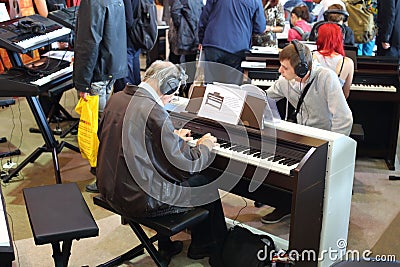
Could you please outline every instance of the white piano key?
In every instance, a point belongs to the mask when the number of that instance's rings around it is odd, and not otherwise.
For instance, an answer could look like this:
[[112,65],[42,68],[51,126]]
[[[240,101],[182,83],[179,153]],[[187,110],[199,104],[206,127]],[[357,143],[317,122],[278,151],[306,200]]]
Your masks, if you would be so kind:
[[263,86],[268,87],[272,86],[275,82],[275,80],[270,80],[256,79],[252,79],[251,82],[251,84],[258,86]]
[[52,40],[61,36],[67,35],[71,33],[71,29],[64,27],[47,33],[42,35],[38,35],[34,37],[17,42],[15,43],[19,46],[25,49],[27,49],[41,43],[52,43]]
[[352,84],[350,88],[351,90],[360,91],[364,91],[383,92],[396,92],[396,87],[392,85],[391,86],[377,85],[372,85],[356,84]]
[[[248,149],[241,152],[234,151],[230,149],[219,147],[221,146],[215,146],[212,151],[220,156],[236,160],[248,164],[266,169],[269,169],[289,176],[292,170],[297,167],[298,163],[293,164],[289,166],[287,165],[278,163],[284,159],[277,161],[272,161],[273,157],[269,157],[264,159],[259,158],[252,155],[245,154]],[[189,145],[194,146],[196,145],[197,139],[188,142]]]
[[31,83],[39,86],[43,86],[43,85],[48,83],[54,80],[67,74],[72,73],[73,69],[73,66],[71,65],[67,67],[59,70],[46,76],[42,77],[35,81],[32,81]]

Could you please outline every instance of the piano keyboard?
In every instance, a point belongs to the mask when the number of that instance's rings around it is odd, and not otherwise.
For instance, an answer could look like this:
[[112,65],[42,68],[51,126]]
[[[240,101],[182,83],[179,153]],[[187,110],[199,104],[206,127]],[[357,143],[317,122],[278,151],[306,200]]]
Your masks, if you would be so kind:
[[70,34],[71,30],[71,29],[64,27],[55,30],[42,35],[38,35],[15,43],[17,45],[25,49],[27,49],[41,43],[45,43],[47,42],[51,43],[54,41],[50,41],[57,37],[66,35]]
[[383,92],[396,92],[396,87],[392,85],[388,86],[380,85],[374,85],[356,84],[352,84],[350,88],[352,90],[360,91],[364,91]]
[[[213,148],[213,152],[223,157],[233,159],[244,163],[249,164],[266,169],[270,169],[277,172],[290,176],[292,171],[297,167],[302,157],[301,155],[296,155],[296,152],[285,150],[285,148],[277,147],[275,154],[268,152],[262,152],[258,149],[251,148],[238,144],[234,144],[222,140],[218,140],[219,147],[218,145]],[[193,140],[187,143],[191,146],[195,146],[197,141],[200,136],[196,134],[193,134]]]
[[66,74],[72,73],[73,69],[73,66],[71,65],[67,67],[59,70],[46,76],[40,78],[34,81],[31,81],[31,83],[38,86],[42,86],[56,79],[65,75]]
[[[392,85],[388,86],[380,85],[374,85],[356,84],[352,84],[350,88],[352,90],[359,91],[363,91],[382,92],[391,92],[395,93],[396,91],[396,87]],[[251,79],[251,84],[258,86],[269,87],[273,85],[275,81],[276,80]]]
[[275,80],[270,80],[256,79],[252,79],[251,82],[251,84],[258,86],[268,87],[272,86],[275,82]]

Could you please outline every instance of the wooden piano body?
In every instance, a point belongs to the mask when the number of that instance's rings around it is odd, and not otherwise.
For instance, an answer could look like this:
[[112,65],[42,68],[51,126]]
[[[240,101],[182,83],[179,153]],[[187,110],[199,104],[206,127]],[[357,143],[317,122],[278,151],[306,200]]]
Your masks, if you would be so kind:
[[[257,148],[260,135],[269,137],[276,138],[276,152],[293,148],[293,151],[302,151],[302,157],[296,168],[287,175],[273,169],[264,169],[252,164],[237,160],[235,155],[229,156],[216,152],[217,156],[209,169],[209,174],[219,178],[222,173],[233,179],[239,174],[238,183],[232,188],[225,188],[223,184],[220,188],[238,195],[273,206],[280,201],[290,201],[292,209],[291,214],[289,240],[281,244],[281,248],[298,251],[298,252],[311,251],[315,252],[315,260],[298,261],[296,266],[329,266],[344,255],[346,247],[337,247],[338,240],[347,241],[355,161],[356,142],[350,138],[343,135],[309,127],[282,121],[278,123],[267,123],[264,130],[246,129],[247,134],[237,137],[241,144],[245,144],[245,136],[250,136],[247,141],[251,148]],[[184,112],[175,113],[171,111],[171,116],[177,128],[185,127],[191,129],[193,134],[202,134],[210,132],[220,140],[226,140],[226,128],[230,134],[235,132],[234,126],[195,116]],[[248,189],[256,171],[263,173],[264,178],[261,184],[255,191]],[[316,261],[323,251],[337,250],[336,258],[325,257],[320,261]],[[175,112],[183,110],[188,100],[180,98],[174,104]]]
[[[356,124],[361,124],[364,130],[364,140],[358,143],[357,148],[357,157],[368,157],[385,159],[388,169],[394,170],[399,126],[400,102],[399,64],[394,60],[389,58],[375,57],[357,57],[356,68],[353,78],[350,95],[348,99],[348,103],[353,113],[353,122]],[[241,66],[245,66],[245,73],[252,83],[263,89],[267,89],[279,75],[278,71],[279,65],[278,55],[258,54],[248,52],[246,55],[246,62]],[[266,62],[265,67],[256,64],[256,62]],[[282,115],[285,109],[277,105]]]

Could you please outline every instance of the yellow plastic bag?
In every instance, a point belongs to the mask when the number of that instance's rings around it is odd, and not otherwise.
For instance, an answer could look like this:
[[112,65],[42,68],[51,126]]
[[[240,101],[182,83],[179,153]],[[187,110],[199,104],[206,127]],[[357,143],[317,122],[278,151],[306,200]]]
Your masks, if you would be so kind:
[[76,107],[75,106],[75,111],[80,115],[80,119],[78,129],[78,143],[79,147],[82,157],[88,159],[89,163],[91,167],[97,167],[97,156],[98,152],[99,142],[97,134],[98,128],[98,109],[99,95],[89,96],[91,95],[87,96],[87,101],[83,100],[83,98],[80,98]]

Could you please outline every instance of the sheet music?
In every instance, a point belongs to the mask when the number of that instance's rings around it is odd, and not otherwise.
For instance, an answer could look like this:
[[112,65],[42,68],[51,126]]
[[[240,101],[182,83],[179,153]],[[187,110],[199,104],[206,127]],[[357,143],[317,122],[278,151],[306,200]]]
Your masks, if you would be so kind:
[[58,51],[52,50],[42,55],[48,57],[55,59],[62,59],[62,60],[71,62],[73,57],[74,57],[74,52],[72,51],[66,51],[60,50]]
[[227,86],[219,84],[208,84],[206,88],[205,92],[200,109],[198,115],[203,117],[236,125],[239,121],[240,117],[244,104],[246,95],[245,91],[236,89],[232,86]]
[[[10,242],[8,233],[8,229],[7,227],[4,208],[3,203],[3,201],[0,201],[0,246],[6,246],[6,247],[10,246]],[[0,191],[0,199],[3,200],[1,190]]]

